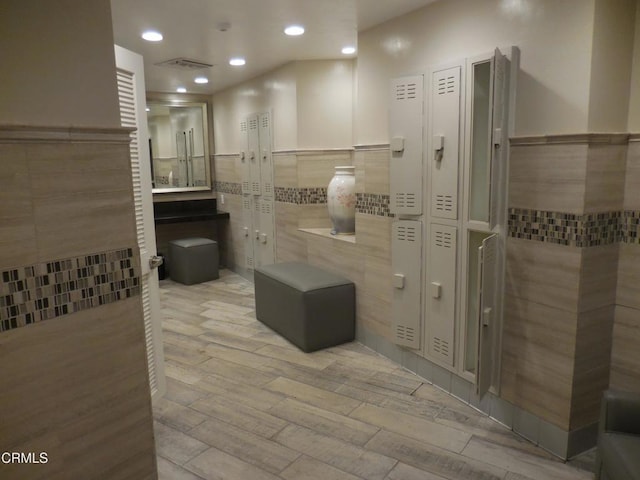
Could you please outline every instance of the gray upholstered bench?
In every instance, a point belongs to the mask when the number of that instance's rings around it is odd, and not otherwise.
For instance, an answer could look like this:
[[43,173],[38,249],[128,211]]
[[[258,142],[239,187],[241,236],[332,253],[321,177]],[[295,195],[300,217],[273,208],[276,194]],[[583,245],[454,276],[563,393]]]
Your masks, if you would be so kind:
[[169,273],[172,280],[188,285],[214,280],[219,278],[219,255],[217,242],[210,239],[196,237],[169,241]]
[[351,341],[355,338],[355,285],[349,280],[304,263],[291,262],[270,265],[256,268],[254,274],[256,310],[257,319],[284,337],[305,352],[309,352]]

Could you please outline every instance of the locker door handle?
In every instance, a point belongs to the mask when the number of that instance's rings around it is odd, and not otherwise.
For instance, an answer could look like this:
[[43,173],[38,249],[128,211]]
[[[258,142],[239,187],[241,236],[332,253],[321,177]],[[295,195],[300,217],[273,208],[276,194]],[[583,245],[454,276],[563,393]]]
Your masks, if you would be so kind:
[[403,289],[405,284],[405,276],[402,274],[394,274],[392,278],[392,283],[393,287],[399,289]]
[[436,282],[432,282],[431,285],[431,294],[432,298],[436,299],[440,299],[441,297],[442,291],[442,287],[440,283]]
[[243,227],[243,232],[245,237],[248,237],[249,235],[249,228],[247,227]]
[[265,162],[268,158],[268,154],[266,148],[265,150],[264,148],[262,157]]
[[442,160],[444,152],[444,135],[434,135],[433,140],[433,146],[435,154],[433,159],[437,162]]
[[253,151],[251,151],[249,156],[252,161],[256,160],[255,159],[255,152]]
[[241,152],[240,153],[240,158],[242,162],[244,162],[246,157],[244,151],[243,151]]
[[259,230],[255,230],[255,239],[258,240],[259,240],[260,236],[260,234]]
[[261,235],[260,233],[260,239],[261,243],[266,244],[267,242],[267,234],[262,233]]
[[492,314],[492,308],[488,308],[483,309],[482,318],[482,324],[484,327],[488,327],[490,323],[490,321]]

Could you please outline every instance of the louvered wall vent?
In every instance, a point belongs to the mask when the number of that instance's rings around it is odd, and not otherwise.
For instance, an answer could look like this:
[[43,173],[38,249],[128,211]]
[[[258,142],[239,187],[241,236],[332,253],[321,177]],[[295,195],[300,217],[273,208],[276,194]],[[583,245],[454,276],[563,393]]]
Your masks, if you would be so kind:
[[210,68],[215,65],[203,62],[185,58],[184,57],[179,57],[154,64],[160,66],[164,66],[173,68],[188,69],[192,70]]

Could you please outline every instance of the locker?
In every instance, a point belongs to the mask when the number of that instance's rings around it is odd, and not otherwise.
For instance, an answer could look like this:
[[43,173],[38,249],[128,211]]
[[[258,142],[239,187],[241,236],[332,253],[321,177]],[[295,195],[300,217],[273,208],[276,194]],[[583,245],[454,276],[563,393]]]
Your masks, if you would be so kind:
[[449,365],[454,366],[454,341],[456,302],[456,290],[457,228],[433,223],[430,227],[430,233],[428,267],[428,285],[426,298],[427,346],[428,353],[435,358]]
[[493,60],[493,81],[492,146],[490,182],[490,198],[489,217],[490,229],[494,228],[500,221],[500,210],[503,205],[503,191],[505,187],[501,184],[506,180],[507,149],[508,150],[506,102],[508,83],[508,59],[496,48]]
[[242,147],[240,152],[241,170],[242,174],[241,185],[242,194],[250,194],[251,192],[250,180],[251,176],[249,158],[248,152],[249,148],[248,140],[247,121],[245,120],[240,123],[240,135]]
[[497,326],[497,290],[498,236],[494,234],[484,239],[479,249],[478,261],[480,265],[478,269],[480,278],[479,285],[480,308],[478,314],[478,348],[476,372],[476,393],[479,397],[483,397],[491,387],[493,368],[493,350],[495,330]]
[[249,171],[250,175],[249,179],[250,183],[250,193],[254,195],[261,195],[260,154],[259,129],[259,124],[258,115],[252,115],[247,118],[248,141]]
[[460,129],[461,83],[461,66],[434,71],[432,75],[431,94],[431,146],[428,155],[428,159],[430,166],[431,188],[431,216],[456,220],[458,216],[458,184]]
[[242,200],[242,210],[243,218],[242,235],[244,239],[245,255],[245,268],[253,270],[254,266],[254,253],[253,230],[253,201],[251,195],[243,195]]
[[393,287],[392,308],[392,326],[395,343],[416,349],[420,348],[421,299],[422,231],[422,222],[414,220],[399,220],[392,223],[392,283]]
[[397,214],[421,215],[422,211],[423,143],[423,88],[424,80],[423,75],[417,75],[396,78],[391,81],[389,130],[390,146],[390,212]]
[[258,216],[258,227],[256,230],[257,234],[254,238],[255,246],[254,250],[257,262],[255,266],[261,266],[275,263],[274,226],[274,202],[270,199],[262,198],[256,202],[257,206],[256,212]]
[[265,197],[274,198],[273,175],[272,148],[271,143],[271,123],[270,114],[267,112],[259,115],[259,142],[260,160],[261,194]]

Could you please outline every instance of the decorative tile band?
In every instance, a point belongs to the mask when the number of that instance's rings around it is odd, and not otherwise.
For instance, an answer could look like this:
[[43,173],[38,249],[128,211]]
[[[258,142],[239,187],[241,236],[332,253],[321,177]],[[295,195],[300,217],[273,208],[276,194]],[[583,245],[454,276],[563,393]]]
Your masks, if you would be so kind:
[[0,332],[22,327],[34,323],[129,298],[140,294],[140,274],[133,260],[133,249],[128,248],[25,266],[0,272]]
[[619,242],[632,243],[640,243],[639,233],[640,211],[620,211],[596,213],[574,214],[559,212],[531,210],[527,209],[509,208],[508,231],[510,237],[577,247],[591,247],[611,244]]
[[394,217],[394,214],[390,213],[389,208],[390,196],[387,194],[356,193],[356,212],[359,213],[379,216]]
[[236,182],[214,181],[214,188],[216,192],[231,194],[240,195],[242,194],[241,184]]
[[300,205],[319,204],[327,204],[327,187],[307,187],[303,188],[285,187],[275,187],[275,201]]

